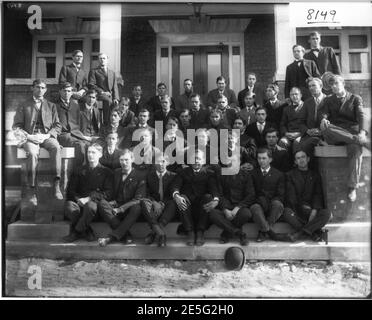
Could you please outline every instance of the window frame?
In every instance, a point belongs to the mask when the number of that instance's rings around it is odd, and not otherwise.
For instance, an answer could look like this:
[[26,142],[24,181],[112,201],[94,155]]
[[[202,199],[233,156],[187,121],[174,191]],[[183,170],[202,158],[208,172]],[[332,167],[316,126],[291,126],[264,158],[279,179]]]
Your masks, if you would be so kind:
[[[350,74],[349,53],[367,53],[368,55],[369,65],[371,65],[371,35],[370,28],[349,28],[345,27],[341,29],[325,29],[319,28],[319,32],[323,35],[330,36],[338,36],[340,49],[335,49],[336,53],[340,52],[341,70],[342,74],[345,80],[367,80],[371,79],[371,72],[351,73]],[[349,35],[367,35],[367,48],[359,49],[349,49]],[[307,28],[296,28],[296,36],[308,36],[311,31]],[[371,70],[367,66],[366,70]]]

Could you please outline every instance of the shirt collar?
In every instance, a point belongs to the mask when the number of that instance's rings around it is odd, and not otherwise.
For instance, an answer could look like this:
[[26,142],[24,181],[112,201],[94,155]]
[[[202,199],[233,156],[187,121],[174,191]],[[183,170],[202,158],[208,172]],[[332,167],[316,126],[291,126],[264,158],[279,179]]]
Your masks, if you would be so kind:
[[38,103],[42,103],[43,99],[44,98],[38,99],[33,96],[33,98],[34,102]]
[[268,168],[264,170],[261,168],[260,169],[263,174],[263,171],[266,171],[268,173],[270,171],[271,167],[270,165]]
[[130,173],[131,173],[133,169],[132,167],[128,173],[125,173],[122,169],[122,175],[126,174],[128,177]]
[[164,177],[167,172],[167,170],[166,170],[162,173],[161,173],[157,171],[156,172],[158,177],[161,178],[159,177]]

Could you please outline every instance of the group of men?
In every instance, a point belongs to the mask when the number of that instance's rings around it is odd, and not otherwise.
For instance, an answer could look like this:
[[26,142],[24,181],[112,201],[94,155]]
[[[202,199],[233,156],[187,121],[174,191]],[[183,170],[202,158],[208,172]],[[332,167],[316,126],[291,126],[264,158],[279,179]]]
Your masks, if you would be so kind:
[[[108,68],[108,55],[99,54],[100,67],[90,70],[88,77],[82,68],[83,53],[79,49],[73,53],[73,64],[61,68],[59,98],[55,104],[44,99],[47,88],[45,81],[38,79],[33,82],[31,99],[17,109],[13,129],[23,134],[22,146],[28,154],[29,185],[32,201],[36,202],[36,170],[40,147],[49,150],[55,177],[53,187],[56,199],[64,199],[59,186],[61,171],[61,146],[75,148],[74,168],[66,192],[65,215],[71,222],[71,231],[64,241],[72,242],[78,239],[97,240],[90,224],[96,220],[102,220],[110,225],[112,232],[97,241],[102,247],[114,241],[132,242],[130,229],[141,216],[148,222],[152,230],[145,240],[148,245],[155,242],[160,246],[166,246],[166,225],[175,218],[181,221],[178,232],[186,235],[186,245],[204,245],[204,231],[213,223],[223,229],[219,240],[224,243],[237,236],[241,245],[246,245],[248,236],[243,230],[243,225],[252,220],[259,228],[256,240],[295,241],[300,238],[322,239],[322,227],[330,220],[330,214],[323,204],[322,185],[313,157],[315,145],[345,144],[350,158],[349,175],[349,200],[355,202],[360,173],[362,147],[368,145],[366,121],[361,97],[347,92],[333,48],[320,46],[320,34],[314,31],[309,38],[311,51],[305,54],[305,49],[297,44],[293,48],[294,62],[287,67],[285,86],[285,101],[278,100],[279,88],[277,84],[269,84],[264,91],[256,82],[256,74],[247,74],[247,87],[236,96],[233,90],[229,89],[223,76],[217,78],[217,88],[209,92],[204,103],[202,97],[193,91],[192,79],[184,80],[185,92],[174,99],[169,96],[164,82],[157,85],[158,95],[144,100],[141,86],[134,86],[132,98],[120,97],[115,73]],[[280,219],[292,225],[296,232],[289,234],[279,234],[274,231],[274,224]],[[325,72],[332,72],[331,84],[332,94],[324,93],[321,75]],[[223,170],[235,166],[237,170],[224,174]],[[186,138],[192,130],[195,134],[192,140]]]

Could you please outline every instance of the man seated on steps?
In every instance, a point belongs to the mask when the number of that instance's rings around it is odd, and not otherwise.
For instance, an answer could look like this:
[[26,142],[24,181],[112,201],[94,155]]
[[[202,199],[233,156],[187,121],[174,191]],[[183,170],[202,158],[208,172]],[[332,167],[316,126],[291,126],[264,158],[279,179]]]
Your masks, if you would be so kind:
[[106,142],[104,147],[103,148],[103,154],[99,161],[103,166],[107,167],[113,171],[114,170],[121,167],[119,159],[121,154],[121,150],[117,148],[118,140],[118,133],[114,131],[107,133],[105,141]]
[[164,228],[173,218],[176,214],[177,206],[175,202],[172,198],[171,190],[170,189],[176,175],[176,173],[167,170],[167,166],[169,163],[168,157],[160,153],[155,158],[155,169],[150,171],[146,178],[146,186],[147,194],[146,198],[141,200],[142,212],[148,222],[149,222],[152,232],[146,236],[145,241],[146,244],[152,244],[157,237],[158,246],[166,246],[166,236]]
[[337,75],[330,79],[333,94],[324,99],[324,117],[320,124],[320,128],[325,141],[329,144],[341,144],[346,145],[347,152],[349,160],[348,185],[349,189],[348,198],[353,203],[356,199],[356,189],[358,188],[362,161],[362,146],[370,148],[370,140],[367,136],[367,118],[364,110],[362,98],[358,95],[348,92],[345,88],[345,80],[340,76]]
[[[220,243],[227,243],[231,237],[235,236],[239,237],[240,244],[244,246],[248,244],[247,235],[242,230],[243,225],[249,221],[252,217],[252,214],[249,208],[254,203],[255,195],[253,184],[251,177],[247,170],[240,169],[239,172],[233,175],[221,174],[217,177],[220,196],[219,195],[220,200],[218,206],[210,211],[210,220],[219,227],[223,229],[220,238]],[[230,166],[234,165],[234,160],[236,165],[240,166],[239,159],[239,154],[231,160]]]
[[24,138],[22,146],[27,155],[27,172],[31,177],[28,182],[29,190],[27,190],[30,196],[30,200],[37,206],[37,200],[35,191],[36,183],[36,172],[39,156],[40,148],[44,148],[49,151],[54,178],[53,193],[56,199],[63,199],[59,184],[61,175],[61,149],[56,137],[61,133],[61,126],[58,115],[56,105],[46,100],[44,96],[47,91],[46,82],[40,79],[35,79],[31,88],[32,96],[27,101],[18,108],[14,117],[13,129],[21,133]]
[[283,173],[271,166],[272,156],[271,150],[264,148],[259,148],[257,152],[258,168],[251,171],[251,174],[256,198],[253,205],[250,208],[254,222],[258,225],[259,229],[258,236],[256,242],[262,242],[269,238],[276,240],[280,240],[279,235],[273,231],[273,226],[283,213],[284,206],[283,206],[285,191],[285,178]]
[[99,144],[95,143],[87,147],[87,164],[75,169],[69,180],[67,191],[67,200],[65,204],[65,216],[71,221],[70,234],[62,239],[66,242],[73,242],[80,238],[84,238],[89,241],[94,241],[95,237],[90,226],[92,221],[96,219],[97,215],[97,207],[100,200],[110,198],[112,193],[112,174],[110,169],[105,167],[99,163],[102,153],[102,148]]
[[187,245],[192,246],[195,244],[198,246],[204,245],[204,232],[209,226],[208,212],[216,207],[219,201],[218,195],[218,191],[214,174],[205,165],[205,155],[202,150],[188,150],[188,161],[189,165],[178,173],[174,181],[172,188],[172,195],[177,205],[177,208],[180,215],[183,227],[187,234]]
[[140,178],[137,170],[133,168],[134,156],[133,152],[127,149],[124,149],[119,159],[120,161],[121,168],[115,170],[114,175],[114,190],[112,200],[104,199],[100,201],[98,211],[103,220],[110,225],[112,232],[106,236],[98,240],[98,244],[101,246],[105,246],[110,243],[117,241],[121,241],[125,244],[131,243],[128,237],[129,230],[135,223],[141,214],[140,200],[146,196],[146,189],[145,182]]
[[296,231],[288,236],[288,240],[293,242],[302,238],[311,238],[315,241],[321,240],[321,230],[328,222],[331,216],[330,212],[324,208],[323,202],[321,178],[318,173],[309,169],[309,164],[310,158],[304,150],[300,150],[295,153],[295,163],[298,167],[293,169],[286,174],[286,204],[283,215],[284,221],[288,222]]

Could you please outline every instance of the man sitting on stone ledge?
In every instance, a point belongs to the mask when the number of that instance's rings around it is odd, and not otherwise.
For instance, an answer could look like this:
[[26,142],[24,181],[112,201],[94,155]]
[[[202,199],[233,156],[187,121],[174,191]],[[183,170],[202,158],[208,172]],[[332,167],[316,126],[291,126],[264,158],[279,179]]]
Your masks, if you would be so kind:
[[62,239],[66,242],[73,242],[80,238],[84,238],[89,241],[94,241],[95,237],[90,226],[91,222],[96,218],[98,202],[103,199],[110,199],[112,192],[112,174],[110,169],[105,167],[99,163],[102,153],[102,148],[99,144],[95,143],[87,147],[87,164],[79,168],[76,168],[70,178],[67,190],[67,200],[65,204],[65,216],[71,221],[70,234]]
[[302,238],[311,237],[314,241],[318,241],[322,239],[322,234],[321,230],[330,219],[330,212],[324,208],[323,201],[321,179],[318,173],[309,169],[310,158],[305,151],[300,150],[295,153],[295,163],[297,167],[288,172],[286,176],[286,205],[283,214],[283,219],[291,225],[295,229],[294,233],[288,235],[288,240],[293,242]]
[[36,206],[37,200],[35,192],[36,180],[36,170],[39,156],[40,148],[44,148],[49,152],[54,178],[53,192],[56,199],[63,199],[59,184],[61,175],[61,149],[56,137],[61,133],[61,125],[59,121],[56,105],[48,101],[44,98],[47,88],[45,81],[40,79],[33,80],[32,91],[32,97],[17,109],[14,119],[13,129],[22,133],[26,141],[21,145],[26,152],[28,158],[27,165],[27,171],[29,176],[31,173],[31,179],[28,179],[28,186],[30,187],[31,195],[30,199]]
[[329,144],[340,145],[346,145],[349,162],[349,169],[348,188],[349,186],[348,198],[353,203],[356,199],[356,190],[358,186],[360,176],[362,160],[362,147],[369,145],[367,139],[367,130],[366,117],[363,108],[363,103],[362,98],[358,95],[352,94],[345,89],[345,81],[341,76],[336,75],[329,80],[334,94],[324,99],[324,114],[320,126],[325,141]]

